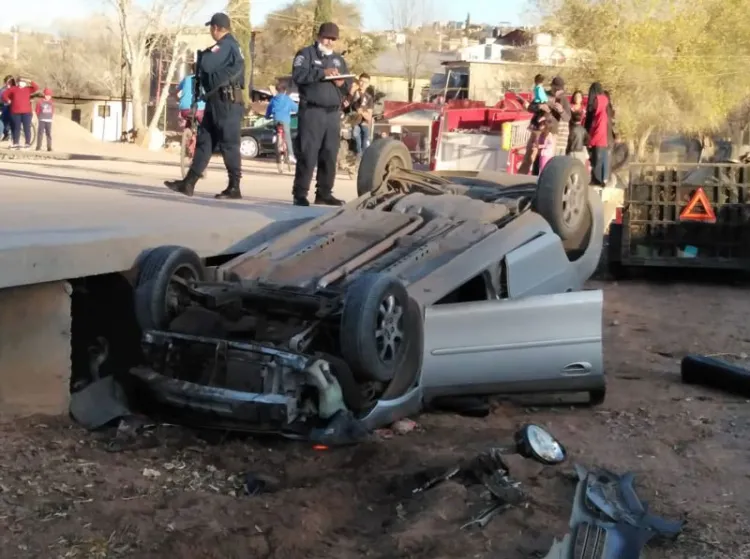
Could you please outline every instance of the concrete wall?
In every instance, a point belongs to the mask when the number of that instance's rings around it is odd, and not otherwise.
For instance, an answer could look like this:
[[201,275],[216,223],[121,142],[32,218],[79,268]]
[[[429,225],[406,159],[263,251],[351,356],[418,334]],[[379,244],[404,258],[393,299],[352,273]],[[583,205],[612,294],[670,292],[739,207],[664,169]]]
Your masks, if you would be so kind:
[[35,413],[58,414],[67,413],[69,394],[69,381],[71,373],[71,330],[70,285],[63,281],[28,286],[0,289],[0,402],[0,413],[11,415],[25,415]]
[[79,124],[88,131],[91,131],[94,112],[95,102],[93,101],[84,101],[72,102],[64,100],[56,100],[55,107],[56,113],[66,117],[72,120],[74,110],[76,109],[80,110],[80,120]]
[[[408,83],[406,79],[402,77],[396,76],[371,75],[371,83],[376,89],[386,94],[385,100],[396,101],[408,101]],[[420,79],[415,80],[415,86],[414,101],[420,101],[422,88],[430,86],[430,79]]]
[[506,91],[519,89],[527,92],[533,88],[533,79],[536,74],[543,73],[547,78],[547,84],[558,73],[564,76],[564,68],[558,68],[540,65],[516,63],[490,63],[473,62],[467,63],[470,72],[469,85],[469,96],[471,100],[483,101],[489,104],[496,104]]

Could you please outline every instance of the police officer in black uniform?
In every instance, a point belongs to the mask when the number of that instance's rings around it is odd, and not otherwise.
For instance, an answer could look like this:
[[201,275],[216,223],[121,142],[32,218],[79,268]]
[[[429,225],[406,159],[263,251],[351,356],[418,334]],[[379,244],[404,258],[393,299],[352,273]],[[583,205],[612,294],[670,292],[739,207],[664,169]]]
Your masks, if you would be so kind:
[[239,44],[230,33],[230,19],[225,13],[215,13],[206,25],[210,27],[210,34],[217,43],[202,53],[199,67],[201,87],[205,93],[206,107],[203,120],[198,130],[195,152],[191,166],[185,178],[181,180],[165,181],[166,187],[192,197],[196,183],[205,170],[216,147],[220,149],[229,178],[228,187],[215,198],[240,199],[241,159],[240,152],[241,130],[244,109],[242,93],[244,86],[245,65]]
[[340,140],[341,112],[343,100],[347,97],[352,85],[352,79],[334,79],[338,75],[345,75],[350,73],[342,56],[333,53],[333,43],[339,38],[339,30],[336,24],[328,22],[320,26],[316,43],[297,52],[293,62],[292,79],[298,88],[300,97],[298,116],[298,134],[297,139],[298,154],[292,194],[295,206],[309,206],[307,197],[314,169],[317,165],[315,204],[339,206],[344,203],[332,195]]

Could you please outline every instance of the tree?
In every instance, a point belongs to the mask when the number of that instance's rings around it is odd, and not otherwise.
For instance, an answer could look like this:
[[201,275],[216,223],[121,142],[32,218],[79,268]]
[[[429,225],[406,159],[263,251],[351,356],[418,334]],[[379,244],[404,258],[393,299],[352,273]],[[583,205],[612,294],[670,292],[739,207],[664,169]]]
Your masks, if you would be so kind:
[[226,10],[227,14],[230,18],[232,27],[232,33],[240,44],[245,61],[245,89],[243,94],[244,104],[249,104],[251,97],[250,85],[251,58],[250,45],[252,29],[251,26],[251,4],[250,0],[229,0]]
[[[153,55],[160,50],[168,61],[168,67],[164,75],[167,83],[172,81],[179,65],[184,59],[187,49],[181,38],[188,27],[188,23],[195,17],[202,4],[199,0],[148,0],[144,2],[136,2],[132,0],[107,0],[114,9],[115,19],[122,40],[123,60],[130,88],[133,110],[134,127],[141,142],[146,143],[151,132],[156,129],[166,104],[169,88],[163,88],[158,96],[154,113],[148,125],[143,111],[146,86],[146,79],[150,77]],[[143,134],[146,127],[148,134]]]
[[715,130],[724,124],[729,113],[741,105],[750,89],[750,74],[741,70],[750,56],[750,15],[740,0],[547,0],[540,0],[547,30],[564,36],[568,45],[585,53],[576,68],[571,70],[571,81],[583,85],[598,80],[610,91],[616,107],[619,131],[631,141],[642,155],[649,138],[653,132],[703,133]]
[[323,23],[333,21],[333,8],[331,0],[316,0],[315,4],[313,32],[313,40],[317,39],[317,33],[319,26]]
[[426,69],[427,54],[435,49],[435,32],[427,27],[428,15],[433,13],[431,7],[430,0],[417,0],[413,2],[406,0],[391,0],[389,12],[391,27],[397,34],[396,47],[399,53],[407,83],[409,102],[413,101],[416,84],[416,80]]
[[112,42],[107,19],[100,17],[94,17],[76,22],[57,22],[56,27],[58,31],[56,35],[37,33],[24,37],[20,50],[19,71],[23,74],[33,77],[41,86],[53,88],[54,93],[61,96],[116,95],[120,79],[120,52],[117,44]]
[[[311,37],[317,30],[315,18],[316,0],[301,0],[268,14],[265,25],[257,43],[257,82],[272,85],[277,77],[290,74],[294,55],[301,48],[311,43]],[[384,45],[381,39],[361,31],[361,15],[356,5],[339,0],[333,0],[332,6],[336,13],[336,21],[340,29],[341,36],[336,48],[340,52],[346,52],[345,56],[350,70],[354,72],[368,71],[374,58],[383,50]]]

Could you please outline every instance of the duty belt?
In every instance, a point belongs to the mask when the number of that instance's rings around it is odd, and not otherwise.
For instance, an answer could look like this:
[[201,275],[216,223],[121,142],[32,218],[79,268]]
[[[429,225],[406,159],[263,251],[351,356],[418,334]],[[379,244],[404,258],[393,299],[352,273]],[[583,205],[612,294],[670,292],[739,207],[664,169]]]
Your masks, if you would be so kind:
[[242,88],[235,86],[224,86],[220,87],[217,93],[219,99],[224,102],[237,103],[243,103],[242,92]]

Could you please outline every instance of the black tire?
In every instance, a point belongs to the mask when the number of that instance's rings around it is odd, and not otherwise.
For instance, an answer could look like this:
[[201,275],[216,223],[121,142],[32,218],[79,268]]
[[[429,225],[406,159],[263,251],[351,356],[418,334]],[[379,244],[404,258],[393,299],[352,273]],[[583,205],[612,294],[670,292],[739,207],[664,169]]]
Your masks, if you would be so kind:
[[750,370],[715,358],[698,355],[688,355],[681,361],[681,377],[684,384],[697,384],[722,390],[744,398],[750,398]]
[[584,163],[574,158],[566,156],[555,156],[547,163],[538,179],[537,192],[535,203],[535,210],[546,219],[555,233],[564,241],[579,239],[585,235],[591,225],[591,211],[588,198],[589,192],[588,176]]
[[380,187],[388,171],[394,168],[400,168],[408,170],[414,169],[412,159],[407,147],[403,142],[390,138],[378,138],[363,152],[357,173],[357,192],[359,197],[372,192]]
[[138,323],[142,330],[165,330],[187,305],[185,303],[187,295],[181,284],[174,281],[175,276],[185,280],[200,281],[204,279],[204,268],[200,257],[193,251],[187,248],[178,246],[162,246],[150,250],[141,260],[135,288],[135,310]]
[[[423,324],[421,314],[407,312],[411,304],[407,290],[397,278],[386,274],[368,273],[355,280],[349,288],[345,299],[340,328],[341,354],[358,380],[389,382],[413,360],[414,344],[423,345]],[[379,328],[385,329],[383,337],[377,334]]]

